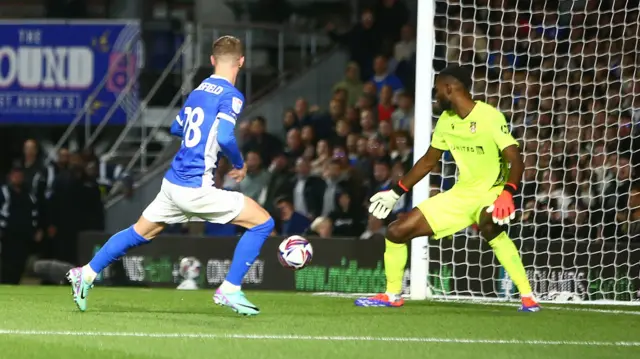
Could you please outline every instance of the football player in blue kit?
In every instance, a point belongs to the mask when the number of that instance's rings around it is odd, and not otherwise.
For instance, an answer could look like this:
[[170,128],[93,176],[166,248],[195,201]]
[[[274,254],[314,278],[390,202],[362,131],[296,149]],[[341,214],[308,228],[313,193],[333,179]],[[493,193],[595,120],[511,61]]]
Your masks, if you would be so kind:
[[224,36],[213,42],[211,62],[215,69],[214,74],[205,80],[190,94],[171,127],[171,134],[182,138],[181,146],[164,177],[160,191],[135,224],[112,236],[87,265],[70,270],[67,275],[73,290],[74,300],[81,312],[87,309],[87,296],[98,273],[125,254],[129,249],[150,243],[169,224],[197,221],[207,221],[215,223],[231,223],[246,228],[236,247],[231,265],[225,280],[216,291],[213,297],[215,303],[229,308],[242,315],[259,315],[259,309],[247,299],[241,289],[241,283],[245,275],[258,256],[263,244],[274,228],[274,222],[266,210],[251,199],[238,192],[233,192],[215,188],[213,180],[217,162],[221,155],[226,156],[234,166],[229,175],[237,182],[242,181],[246,174],[247,169],[234,135],[235,123],[243,107],[244,97],[234,85],[239,72],[244,63],[243,48],[239,38]]

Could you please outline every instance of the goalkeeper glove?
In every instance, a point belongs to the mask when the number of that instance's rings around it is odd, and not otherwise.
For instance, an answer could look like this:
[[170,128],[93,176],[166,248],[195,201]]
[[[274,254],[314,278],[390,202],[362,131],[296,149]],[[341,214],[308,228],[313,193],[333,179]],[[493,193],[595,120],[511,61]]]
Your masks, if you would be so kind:
[[392,186],[390,190],[385,191],[381,191],[373,195],[370,199],[371,204],[369,208],[369,213],[375,217],[379,219],[385,219],[390,213],[394,207],[400,196],[407,192],[407,188],[402,185],[400,181],[398,183]]
[[487,208],[486,212],[492,214],[493,222],[499,225],[504,225],[508,224],[511,220],[515,218],[515,207],[513,197],[518,187],[510,183],[507,183],[504,188],[504,189],[492,205]]

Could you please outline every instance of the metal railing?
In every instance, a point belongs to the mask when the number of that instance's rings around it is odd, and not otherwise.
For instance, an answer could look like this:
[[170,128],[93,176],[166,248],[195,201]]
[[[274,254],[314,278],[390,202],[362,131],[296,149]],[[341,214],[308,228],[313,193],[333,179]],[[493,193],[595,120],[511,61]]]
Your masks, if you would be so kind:
[[[138,109],[132,117],[128,121],[125,127],[113,144],[103,157],[104,160],[109,160],[115,157],[118,149],[133,127],[135,127],[136,123],[142,116],[147,108],[149,102],[157,92],[161,85],[178,62],[185,51],[190,50],[193,42],[192,36],[187,36],[183,43],[147,94],[141,103]],[[161,121],[157,121],[158,125],[162,123]],[[183,93],[178,90],[179,95]],[[143,133],[145,130],[143,122]]]
[[[293,67],[304,67],[317,56],[320,47],[329,45],[328,37],[315,31],[296,27],[267,24],[212,24],[202,23],[197,25],[197,48],[196,57],[208,59],[211,53],[211,45],[213,41],[223,35],[230,35],[238,37],[243,42],[245,50],[245,67],[242,72],[243,79],[237,84],[242,87],[247,104],[252,102],[257,76],[262,75],[269,79],[268,83],[272,84],[277,81],[281,81],[285,72]],[[272,49],[276,49],[275,59],[271,59],[273,54]],[[261,65],[261,59],[266,59],[265,63]],[[294,51],[299,54],[294,55]]]
[[[113,115],[118,109],[132,87],[138,82],[138,77],[141,71],[136,71],[135,76],[130,77],[124,89],[120,93],[103,118],[98,125],[93,135],[91,133],[91,111],[93,103],[97,96],[105,87],[112,73],[118,66],[118,61],[114,61],[109,66],[107,72],[99,83],[91,93],[86,100],[82,110],[78,112],[56,144],[53,149],[49,154],[47,161],[52,161],[59,151],[69,139],[73,132],[83,119],[85,123],[85,137],[87,141],[94,141]],[[129,42],[125,46],[124,54],[129,55],[133,51],[135,46],[137,46],[140,34],[138,34]],[[86,143],[84,147],[89,147]]]

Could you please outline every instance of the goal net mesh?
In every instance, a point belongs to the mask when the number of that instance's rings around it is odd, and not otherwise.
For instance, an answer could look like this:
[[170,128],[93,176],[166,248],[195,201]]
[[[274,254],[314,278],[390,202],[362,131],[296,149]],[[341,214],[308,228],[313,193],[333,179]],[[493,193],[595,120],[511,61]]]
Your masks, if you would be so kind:
[[[465,65],[473,69],[473,96],[499,108],[510,122],[511,132],[520,143],[526,169],[521,187],[523,193],[515,198],[519,214],[507,231],[519,249],[535,294],[543,301],[600,301],[640,304],[640,192],[633,182],[634,165],[639,163],[637,134],[640,124],[640,75],[639,6],[637,1],[626,0],[594,1],[589,0],[527,1],[478,0],[464,1],[436,2],[435,24],[436,32],[435,71],[452,64]],[[517,290],[475,228],[469,228],[447,240],[430,241],[428,260],[428,283],[433,296],[450,299],[467,298],[490,300],[519,298]],[[450,154],[445,152],[440,170],[431,176],[432,192],[448,190],[456,181],[456,166]]]

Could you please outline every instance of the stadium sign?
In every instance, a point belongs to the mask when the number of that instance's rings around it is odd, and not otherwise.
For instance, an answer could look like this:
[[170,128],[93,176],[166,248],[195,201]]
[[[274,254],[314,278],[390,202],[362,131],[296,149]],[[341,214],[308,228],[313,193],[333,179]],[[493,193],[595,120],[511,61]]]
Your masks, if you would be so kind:
[[[523,261],[535,292],[542,300],[570,300],[591,301],[600,300],[637,301],[640,284],[640,246],[618,249],[607,243],[539,240],[525,243],[521,248]],[[292,290],[311,292],[357,293],[374,293],[384,291],[386,283],[383,265],[384,239],[380,237],[367,240],[335,239],[310,239],[314,248],[314,261],[309,267],[295,272],[282,267],[275,256],[281,238],[274,237],[267,240],[259,258],[249,271],[244,284],[247,289]],[[196,280],[199,288],[215,288],[223,281],[230,264],[237,241],[237,237],[223,237],[209,238],[167,235],[156,238],[152,244],[136,248],[106,270],[98,279],[98,283],[121,286],[130,285],[160,287],[177,287],[183,279],[179,273],[179,261],[185,257],[195,257],[202,265],[201,275]],[[469,296],[484,297],[488,299],[517,298],[517,291],[484,242],[469,237],[452,240],[431,241],[429,249],[429,271],[427,275],[432,294],[440,298]],[[109,236],[102,233],[83,233],[78,241],[80,262],[88,262]],[[404,277],[404,289],[408,292],[411,267],[406,269]]]
[[[140,49],[140,27],[137,21],[27,21],[0,21],[0,36],[3,40],[0,46],[0,124],[29,124],[68,125],[87,105],[89,119],[94,124],[99,123],[112,106],[121,98],[109,124],[124,124],[138,107],[137,88],[137,78]],[[91,96],[106,76],[106,82],[92,99]]]

